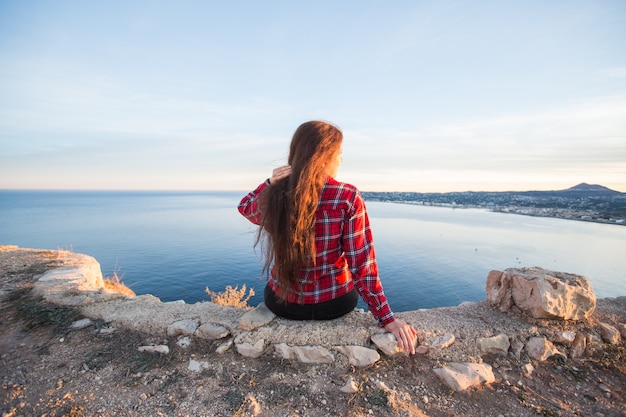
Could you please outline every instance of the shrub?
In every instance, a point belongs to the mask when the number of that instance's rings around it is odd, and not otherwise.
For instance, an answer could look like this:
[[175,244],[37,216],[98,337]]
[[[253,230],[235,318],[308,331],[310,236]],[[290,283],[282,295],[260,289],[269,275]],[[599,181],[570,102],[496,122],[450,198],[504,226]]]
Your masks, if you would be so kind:
[[128,297],[133,297],[137,295],[127,286],[122,282],[117,272],[114,272],[112,277],[108,278],[104,278],[104,288],[109,291],[114,292],[122,293],[124,295]]
[[237,285],[234,289],[231,285],[227,286],[225,292],[219,293],[214,293],[206,286],[205,291],[211,298],[211,302],[223,306],[229,306],[239,308],[252,308],[247,303],[251,297],[255,295],[254,289],[250,289],[248,294],[246,297],[246,285],[244,284],[240,290]]

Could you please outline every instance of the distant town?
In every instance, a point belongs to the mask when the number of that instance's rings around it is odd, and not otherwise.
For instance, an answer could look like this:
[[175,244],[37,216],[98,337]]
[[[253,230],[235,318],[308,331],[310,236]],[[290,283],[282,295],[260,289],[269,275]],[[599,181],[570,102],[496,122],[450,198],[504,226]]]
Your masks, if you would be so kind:
[[391,202],[429,206],[437,206],[455,208],[479,208],[486,209],[496,212],[511,213],[523,215],[546,217],[620,225],[626,225],[626,193],[619,192],[600,185],[582,183],[571,188],[557,191],[494,192],[459,192],[437,193],[399,192],[362,192],[364,200]]

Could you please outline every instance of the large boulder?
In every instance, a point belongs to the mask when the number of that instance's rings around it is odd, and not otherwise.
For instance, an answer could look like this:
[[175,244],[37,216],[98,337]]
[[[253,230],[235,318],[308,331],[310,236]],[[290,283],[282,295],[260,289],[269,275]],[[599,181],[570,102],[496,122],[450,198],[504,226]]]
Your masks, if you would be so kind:
[[538,267],[528,267],[526,268],[509,268],[504,271],[493,270],[488,274],[486,286],[487,300],[491,305],[499,306],[500,310],[505,312],[514,306],[516,306],[534,318],[556,318],[566,320],[587,320],[594,311],[596,306],[596,296],[589,281],[585,276],[548,270]]

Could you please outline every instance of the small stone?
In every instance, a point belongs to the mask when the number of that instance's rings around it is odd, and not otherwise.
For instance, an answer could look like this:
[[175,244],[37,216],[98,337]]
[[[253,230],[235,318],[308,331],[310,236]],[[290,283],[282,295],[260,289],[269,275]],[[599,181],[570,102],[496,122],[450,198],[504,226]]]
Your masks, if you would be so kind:
[[564,331],[555,334],[552,340],[555,344],[556,343],[567,345],[571,345],[574,341],[576,334],[575,332],[571,331]]
[[253,345],[249,343],[245,343],[237,344],[236,347],[238,353],[245,357],[252,358],[256,358],[260,357],[263,353],[265,346],[265,339],[260,339]]
[[441,336],[437,336],[430,345],[430,348],[435,349],[443,349],[448,347],[454,343],[455,341],[455,337],[452,333],[447,333]]
[[335,350],[347,356],[350,364],[357,367],[365,367],[371,365],[379,360],[380,356],[377,351],[361,346],[336,346]]
[[180,347],[184,349],[188,348],[190,346],[191,342],[191,340],[189,336],[184,336],[179,339],[176,344]]
[[71,328],[73,330],[78,330],[83,329],[92,325],[93,323],[92,319],[87,318],[83,318],[83,319],[76,321],[72,323]]
[[169,347],[166,345],[150,345],[148,346],[140,346],[138,349],[139,352],[156,353],[165,354],[169,354]]
[[321,364],[334,362],[334,355],[327,349],[320,346],[290,346],[284,343],[274,345],[276,354],[280,356],[284,359],[293,360],[297,360],[300,362],[310,364]]
[[372,342],[385,354],[388,356],[392,356],[403,351],[399,347],[396,339],[393,334],[389,333],[384,333],[380,334],[376,334],[371,337]]
[[209,366],[208,362],[201,361],[197,361],[192,359],[190,359],[188,367],[189,370],[193,372],[199,372],[203,370],[203,369],[207,369]]
[[210,323],[205,323],[199,327],[196,331],[194,335],[199,338],[209,340],[216,340],[221,339],[226,337],[231,333],[223,326]]
[[429,346],[425,345],[421,345],[417,347],[416,348],[416,353],[419,354],[426,354],[428,353],[430,349]]
[[187,319],[174,322],[167,327],[167,335],[171,337],[181,335],[185,336],[194,334],[199,325],[198,319]]
[[576,334],[570,350],[570,358],[575,359],[582,357],[586,350],[586,344],[587,344],[585,335],[581,332],[577,332]]
[[509,337],[505,334],[500,334],[494,337],[484,338],[479,338],[478,343],[482,352],[485,353],[497,354],[502,355],[506,355],[510,347]]
[[526,376],[527,378],[531,378],[532,374],[533,373],[535,369],[532,364],[529,363],[522,366],[522,371],[525,377]]
[[491,366],[487,364],[465,363],[451,363],[441,368],[434,369],[435,374],[448,386],[455,391],[463,391],[470,387],[486,383],[491,383],[495,381],[495,377]]
[[350,394],[356,393],[359,390],[358,385],[352,376],[349,376],[344,386],[340,388],[340,391]]
[[606,343],[610,344],[615,345],[619,344],[621,337],[621,335],[618,329],[611,325],[606,323],[599,323],[602,339]]
[[231,338],[220,344],[216,349],[216,353],[221,354],[225,353],[227,351],[232,347],[233,343],[233,339]]
[[274,313],[269,310],[262,301],[256,308],[242,315],[239,321],[238,326],[241,330],[249,331],[265,325],[272,321],[276,317]]
[[544,361],[552,356],[560,353],[552,343],[544,338],[540,337],[531,337],[525,347],[526,351],[531,358],[540,361]]

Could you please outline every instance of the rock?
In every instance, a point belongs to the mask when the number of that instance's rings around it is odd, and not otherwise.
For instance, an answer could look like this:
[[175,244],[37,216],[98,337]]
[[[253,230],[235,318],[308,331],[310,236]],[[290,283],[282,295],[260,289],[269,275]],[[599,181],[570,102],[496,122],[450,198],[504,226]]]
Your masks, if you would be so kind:
[[535,318],[557,318],[565,320],[587,320],[595,310],[596,304],[596,297],[588,278],[581,275],[552,271],[537,267],[529,268],[508,268],[504,272],[492,271],[488,274],[486,287],[487,301],[492,305],[499,306],[500,310],[505,312],[516,306],[526,313]]
[[199,325],[199,321],[195,319],[188,319],[184,320],[180,320],[170,324],[167,328],[167,335],[171,337],[181,335],[185,336],[194,334]]
[[621,322],[618,326],[618,328],[620,332],[622,338],[626,338],[626,324],[622,323]]
[[535,369],[531,363],[528,363],[523,366],[522,367],[522,371],[525,377],[530,378],[531,378],[532,374],[533,373]]
[[555,344],[556,343],[567,345],[571,345],[574,341],[576,336],[576,333],[572,331],[564,331],[556,334],[554,336],[552,340]]
[[570,358],[575,359],[582,357],[586,350],[586,337],[582,332],[577,332],[576,334],[570,350]]
[[376,334],[371,337],[372,342],[387,356],[392,356],[403,351],[398,345],[397,341],[392,333],[383,333],[381,334]]
[[606,323],[599,323],[602,340],[606,343],[614,345],[618,345],[621,339],[621,335],[618,329],[611,325]]
[[191,340],[189,336],[184,336],[179,339],[178,340],[176,344],[180,347],[184,349],[188,348],[190,346],[191,342]]
[[335,350],[347,356],[350,364],[357,367],[365,367],[371,365],[379,360],[380,356],[376,350],[371,349],[361,346],[336,346]]
[[356,393],[360,390],[359,389],[358,385],[352,376],[349,376],[344,386],[340,388],[340,391],[350,394]]
[[448,347],[454,343],[456,339],[454,335],[450,333],[446,333],[446,334],[439,336],[436,337],[430,344],[430,348],[433,349],[443,349]]
[[46,271],[38,280],[32,291],[34,296],[40,296],[48,301],[56,304],[71,305],[87,305],[93,303],[95,298],[99,295],[104,288],[104,282],[100,265],[93,257],[80,254],[72,254],[75,260],[74,264],[59,267]]
[[274,313],[269,310],[262,301],[256,308],[250,311],[245,313],[240,319],[238,325],[239,329],[249,331],[265,325],[272,321],[276,317]]
[[233,339],[231,338],[220,344],[216,349],[216,353],[221,354],[225,353],[227,351],[232,347],[233,343]]
[[510,342],[510,350],[515,357],[519,359],[524,348],[524,342],[516,338],[511,341]]
[[76,321],[72,323],[71,328],[73,330],[78,330],[83,329],[92,325],[93,325],[93,321],[91,319],[87,318],[83,318],[83,319]]
[[207,340],[216,340],[221,339],[227,337],[230,333],[228,329],[223,326],[210,323],[206,323],[197,328],[194,335],[199,338]]
[[588,334],[586,341],[586,348],[585,352],[588,354],[592,354],[598,352],[604,351],[604,343],[601,337],[595,334]]
[[429,346],[425,345],[421,345],[417,347],[416,348],[416,353],[419,354],[426,354],[428,353],[430,349]]
[[157,353],[164,354],[169,354],[170,351],[168,346],[166,345],[151,345],[147,346],[140,346],[138,349],[139,352]]
[[483,383],[491,383],[495,381],[495,377],[491,366],[487,364],[465,363],[450,363],[440,368],[434,369],[435,374],[449,387],[455,391],[463,391],[473,386],[479,385]]
[[297,360],[300,362],[310,364],[321,364],[334,362],[334,356],[328,349],[318,346],[290,346],[284,343],[274,345],[276,354],[284,359],[293,360]]
[[246,343],[236,344],[236,348],[239,354],[245,357],[252,358],[257,358],[262,355],[265,348],[265,339],[260,339],[254,344]]
[[209,365],[208,362],[204,361],[198,361],[191,359],[189,361],[188,370],[192,371],[193,372],[199,372],[203,370],[204,369],[208,369]]
[[484,338],[479,338],[478,341],[480,348],[483,353],[497,354],[502,355],[506,355],[510,347],[509,337],[505,334],[500,334],[494,337]]
[[542,337],[532,337],[527,341],[525,348],[528,355],[533,359],[540,361],[544,361],[550,357],[554,355],[561,354],[559,350],[549,341]]

